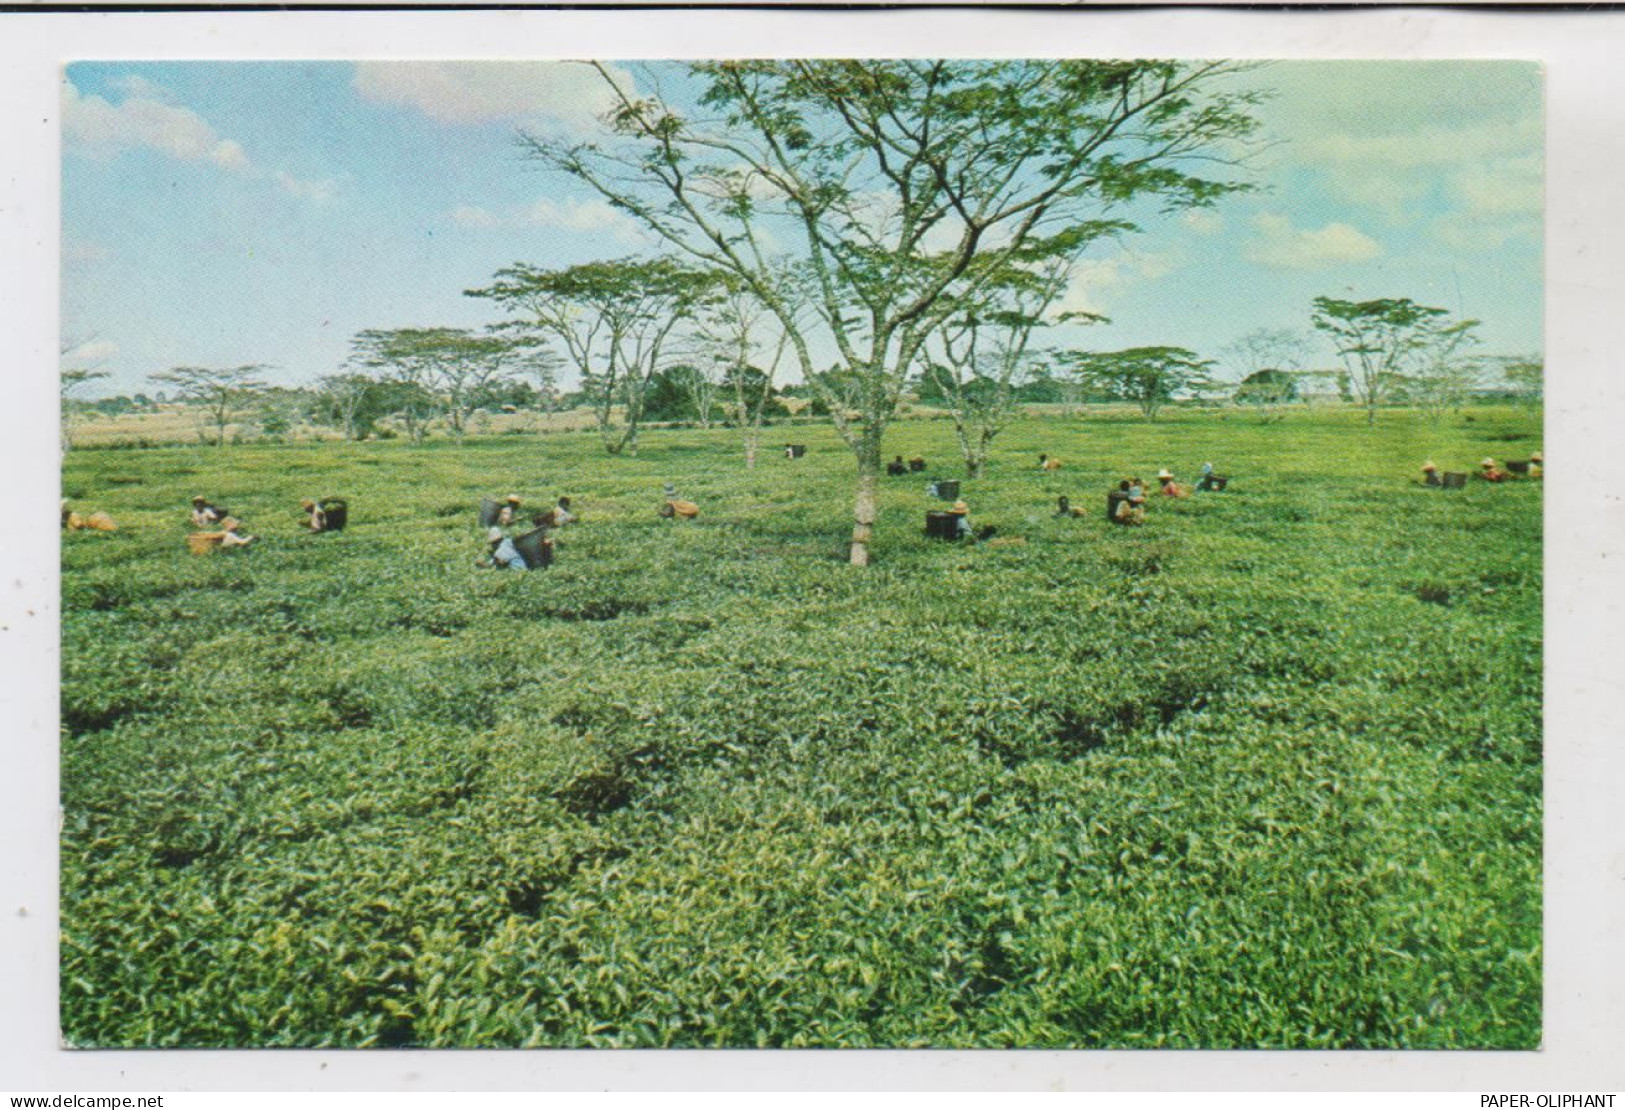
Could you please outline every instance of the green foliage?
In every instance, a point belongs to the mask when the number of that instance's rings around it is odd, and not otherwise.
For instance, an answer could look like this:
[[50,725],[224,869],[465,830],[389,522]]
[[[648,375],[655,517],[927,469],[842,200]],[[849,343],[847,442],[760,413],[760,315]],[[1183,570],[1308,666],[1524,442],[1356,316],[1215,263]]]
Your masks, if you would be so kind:
[[[954,547],[921,536],[923,481],[883,485],[874,566],[861,575],[842,565],[838,502],[853,463],[831,430],[807,429],[808,455],[742,470],[731,432],[649,431],[640,456],[606,462],[590,437],[275,446],[141,451],[101,452],[69,455],[63,483],[120,520],[121,532],[63,537],[61,1022],[70,1043],[112,1046],[935,1046],[1531,1049],[1541,1038],[1541,496],[1538,482],[1434,491],[1409,481],[1418,459],[1462,460],[1538,447],[1539,413],[1485,408],[1471,426],[1437,427],[1403,414],[1368,432],[1355,413],[1299,414],[1269,425],[1177,410],[1164,419],[1018,420],[1000,438],[985,476],[962,487],[976,517],[1026,545]],[[558,533],[558,564],[530,575],[478,569],[477,498],[513,488],[534,505],[568,492],[583,519]],[[1233,478],[1227,492],[1153,505],[1142,529],[1050,515],[1057,494],[1093,505],[1115,477],[1168,465],[1185,478],[1208,459]],[[202,489],[231,507],[261,539],[253,548],[197,559],[184,554],[187,497]],[[302,535],[296,500],[314,490],[347,498],[352,522],[342,534]],[[887,450],[939,460],[955,451],[946,421],[894,425]],[[693,522],[660,521],[653,506],[668,479],[703,508]],[[1060,473],[1030,468],[1039,450],[1068,459]]]
[[1148,419],[1154,420],[1163,406],[1180,395],[1197,393],[1210,386],[1213,363],[1186,349],[1174,347],[1143,347],[1110,352],[1080,351],[1062,351],[1056,357],[1058,363],[1072,374],[1088,394],[1100,400],[1133,402]]

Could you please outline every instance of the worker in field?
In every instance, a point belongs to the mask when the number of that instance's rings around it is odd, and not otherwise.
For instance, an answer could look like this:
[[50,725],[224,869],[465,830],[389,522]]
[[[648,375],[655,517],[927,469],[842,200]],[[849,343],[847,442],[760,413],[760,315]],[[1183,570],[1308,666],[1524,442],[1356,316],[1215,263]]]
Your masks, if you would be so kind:
[[577,519],[571,508],[571,499],[567,496],[561,496],[552,512],[554,520],[556,526],[560,527],[573,522]]
[[319,502],[308,499],[301,501],[301,509],[306,515],[308,528],[312,533],[333,532],[342,531],[347,523],[347,502],[338,498],[326,498]]
[[1072,518],[1084,516],[1086,511],[1071,506],[1069,498],[1060,495],[1057,499],[1057,510],[1054,515],[1058,517]]
[[1039,456],[1039,469],[1049,472],[1052,472],[1060,469],[1062,465],[1060,460],[1041,453]]
[[699,509],[695,503],[680,497],[674,484],[666,483],[663,492],[663,500],[659,508],[659,515],[668,519],[692,519],[697,516]]
[[1129,479],[1130,484],[1128,490],[1130,506],[1143,513],[1146,502],[1146,497],[1143,480],[1136,476]]
[[70,531],[86,530],[104,532],[113,532],[119,529],[107,512],[99,511],[82,516],[77,512],[70,509],[67,501],[63,500],[60,507],[61,511],[62,529]]
[[1436,464],[1432,460],[1428,460],[1422,467],[1423,479],[1423,485],[1431,487],[1437,487],[1442,485]]
[[1504,482],[1510,478],[1510,474],[1501,468],[1492,457],[1487,457],[1481,461],[1479,475],[1482,479],[1492,482]]
[[525,570],[529,569],[528,563],[515,545],[514,540],[507,535],[500,526],[493,525],[488,529],[487,540],[490,551],[488,564],[495,569],[508,569]]
[[948,511],[955,517],[955,538],[962,540],[979,541],[991,538],[996,532],[995,526],[985,526],[978,529],[973,527],[970,521],[968,504],[962,500],[957,500]]
[[215,528],[230,514],[222,507],[214,505],[201,495],[193,497],[191,504],[191,514],[194,527],[201,529]]
[[1137,525],[1143,523],[1144,515],[1144,498],[1142,494],[1137,501],[1134,496],[1134,479],[1122,479],[1115,490],[1109,492],[1107,498],[1107,517],[1111,522],[1122,525]]
[[218,550],[248,546],[256,541],[257,537],[250,535],[244,536],[240,530],[241,524],[236,518],[228,516],[219,522],[219,530],[204,532],[196,532],[188,536],[188,545],[193,554],[207,554]]
[[1189,496],[1190,492],[1189,488],[1178,484],[1173,473],[1166,468],[1161,468],[1157,475],[1161,495],[1174,498],[1183,498]]
[[1227,477],[1216,474],[1212,462],[1206,462],[1202,465],[1199,479],[1194,488],[1194,492],[1220,491],[1224,489],[1228,481]]
[[1529,462],[1528,476],[1533,479],[1538,479],[1542,477],[1543,461],[1543,456],[1541,452],[1536,452],[1531,455]]
[[497,516],[497,525],[502,527],[511,526],[518,518],[522,499],[516,494],[511,493],[505,498]]
[[901,455],[897,455],[892,462],[887,465],[887,472],[888,476],[902,476],[908,474],[909,470]]

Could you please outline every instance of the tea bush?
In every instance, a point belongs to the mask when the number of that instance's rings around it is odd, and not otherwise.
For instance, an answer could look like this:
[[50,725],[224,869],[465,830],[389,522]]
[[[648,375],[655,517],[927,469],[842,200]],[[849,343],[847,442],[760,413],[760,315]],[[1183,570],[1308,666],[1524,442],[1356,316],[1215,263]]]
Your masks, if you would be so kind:
[[[932,468],[885,484],[875,567],[855,572],[840,561],[849,524],[850,457],[827,429],[797,429],[808,456],[742,468],[731,432],[650,431],[637,458],[606,458],[588,434],[435,443],[301,444],[72,453],[63,484],[124,530],[63,536],[61,1016],[69,1042],[113,1046],[1533,1047],[1540,1040],[1541,544],[1538,482],[1431,491],[1412,482],[1419,464],[1538,449],[1538,416],[1508,410],[1441,427],[1386,413],[1376,430],[1341,412],[1301,413],[1267,426],[1209,411],[1162,419],[1029,417],[1000,438],[987,478],[963,483],[975,519],[1025,543],[950,547],[922,536],[926,480],[959,475],[947,424],[899,423],[886,450],[927,456]],[[541,508],[568,492],[583,519],[560,534],[556,566],[530,574],[484,571],[474,505],[513,490]],[[1169,465],[1187,479],[1208,459],[1234,479],[1225,493],[1154,504],[1142,529],[1109,525],[1102,494],[1117,477]],[[194,559],[184,551],[191,494],[221,499],[262,538],[253,548]],[[353,523],[341,535],[300,534],[300,497],[347,496]],[[662,521],[653,512],[666,480],[703,508],[697,521]],[[1094,511],[1078,520],[1051,516],[1058,494]],[[1037,471],[1039,450],[1064,459],[1060,472]]]

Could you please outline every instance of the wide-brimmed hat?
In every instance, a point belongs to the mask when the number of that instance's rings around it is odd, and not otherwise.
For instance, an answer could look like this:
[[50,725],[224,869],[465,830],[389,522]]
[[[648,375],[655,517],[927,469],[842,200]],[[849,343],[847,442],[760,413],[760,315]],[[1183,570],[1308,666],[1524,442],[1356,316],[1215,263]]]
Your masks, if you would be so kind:
[[196,504],[203,504],[207,502],[207,499],[201,495],[191,498],[191,503]]
[[488,529],[487,536],[488,541],[493,542],[497,542],[505,537],[500,527],[493,526]]
[[1430,461],[1425,462],[1421,468],[1424,471],[1435,471],[1438,469],[1435,463],[1431,459]]
[[302,509],[309,511],[315,508],[315,503],[309,499],[303,499],[300,503]]
[[1494,459],[1490,457],[1486,457],[1481,461],[1480,466],[1483,467],[1492,467],[1496,465]]
[[955,514],[968,514],[968,505],[962,500],[955,502],[950,511]]
[[1535,452],[1530,456],[1530,461],[1538,463],[1543,461],[1543,455],[1539,452]]
[[506,496],[505,501],[511,503],[517,504],[521,502],[519,495],[512,493]]
[[1158,480],[1171,480],[1175,477],[1170,471],[1165,468],[1158,471],[1156,476]]

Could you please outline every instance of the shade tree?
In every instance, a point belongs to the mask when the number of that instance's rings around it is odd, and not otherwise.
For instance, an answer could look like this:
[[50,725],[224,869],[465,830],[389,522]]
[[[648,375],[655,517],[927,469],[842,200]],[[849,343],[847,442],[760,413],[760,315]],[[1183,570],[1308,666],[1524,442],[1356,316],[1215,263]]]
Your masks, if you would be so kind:
[[[1205,206],[1248,185],[1233,179],[1233,157],[1257,126],[1251,111],[1261,96],[1232,79],[1246,65],[1218,62],[1114,61],[914,61],[807,60],[699,62],[687,67],[694,103],[662,95],[658,73],[645,69],[636,78],[647,94],[631,87],[620,68],[596,67],[615,103],[606,118],[608,134],[584,140],[525,133],[521,140],[530,157],[587,185],[682,257],[739,281],[777,318],[803,379],[820,389],[856,465],[850,561],[869,562],[884,434],[926,340],[1013,260],[1064,256],[1077,248],[1082,227],[1111,209],[1137,202],[1166,211]],[[803,299],[774,280],[788,260],[810,275]],[[852,382],[849,396],[832,395],[824,384]],[[820,377],[832,352],[840,373]]]
[[467,295],[489,299],[513,318],[501,327],[511,333],[545,336],[580,377],[582,394],[590,405],[607,453],[636,455],[638,433],[650,380],[666,363],[675,333],[691,325],[695,314],[716,289],[714,276],[659,257],[597,261],[555,270],[520,264],[497,271],[490,286],[466,291]]
[[919,348],[924,380],[950,415],[968,478],[981,477],[994,440],[1007,424],[1017,408],[1017,388],[1042,355],[1031,343],[1036,332],[1057,324],[1084,324],[1105,321],[1105,317],[1090,312],[1052,312],[1070,285],[1073,267],[1068,257],[1048,257],[1033,266],[1009,264],[962,303],[959,311],[949,315]]
[[1259,328],[1240,336],[1221,351],[1222,359],[1231,369],[1237,383],[1232,396],[1236,403],[1253,407],[1264,422],[1279,418],[1279,407],[1296,400],[1299,392],[1297,375],[1306,369],[1313,349],[1311,339],[1300,330]]
[[225,441],[225,430],[234,411],[248,404],[264,390],[265,384],[260,375],[269,368],[263,364],[246,364],[233,367],[178,366],[149,375],[150,380],[172,386],[172,397],[197,405],[205,415],[207,425],[213,425],[215,446],[222,446]]
[[1102,400],[1134,403],[1148,420],[1155,420],[1162,407],[1182,395],[1190,395],[1211,386],[1214,363],[1185,348],[1164,346],[1150,346],[1111,351],[1067,350],[1056,354],[1058,364],[1068,370],[1086,393]]
[[1311,325],[1328,337],[1348,373],[1347,385],[1355,401],[1366,409],[1367,424],[1374,424],[1377,408],[1387,401],[1423,363],[1446,327],[1447,309],[1418,304],[1407,298],[1388,298],[1357,302],[1321,296],[1314,298]]

